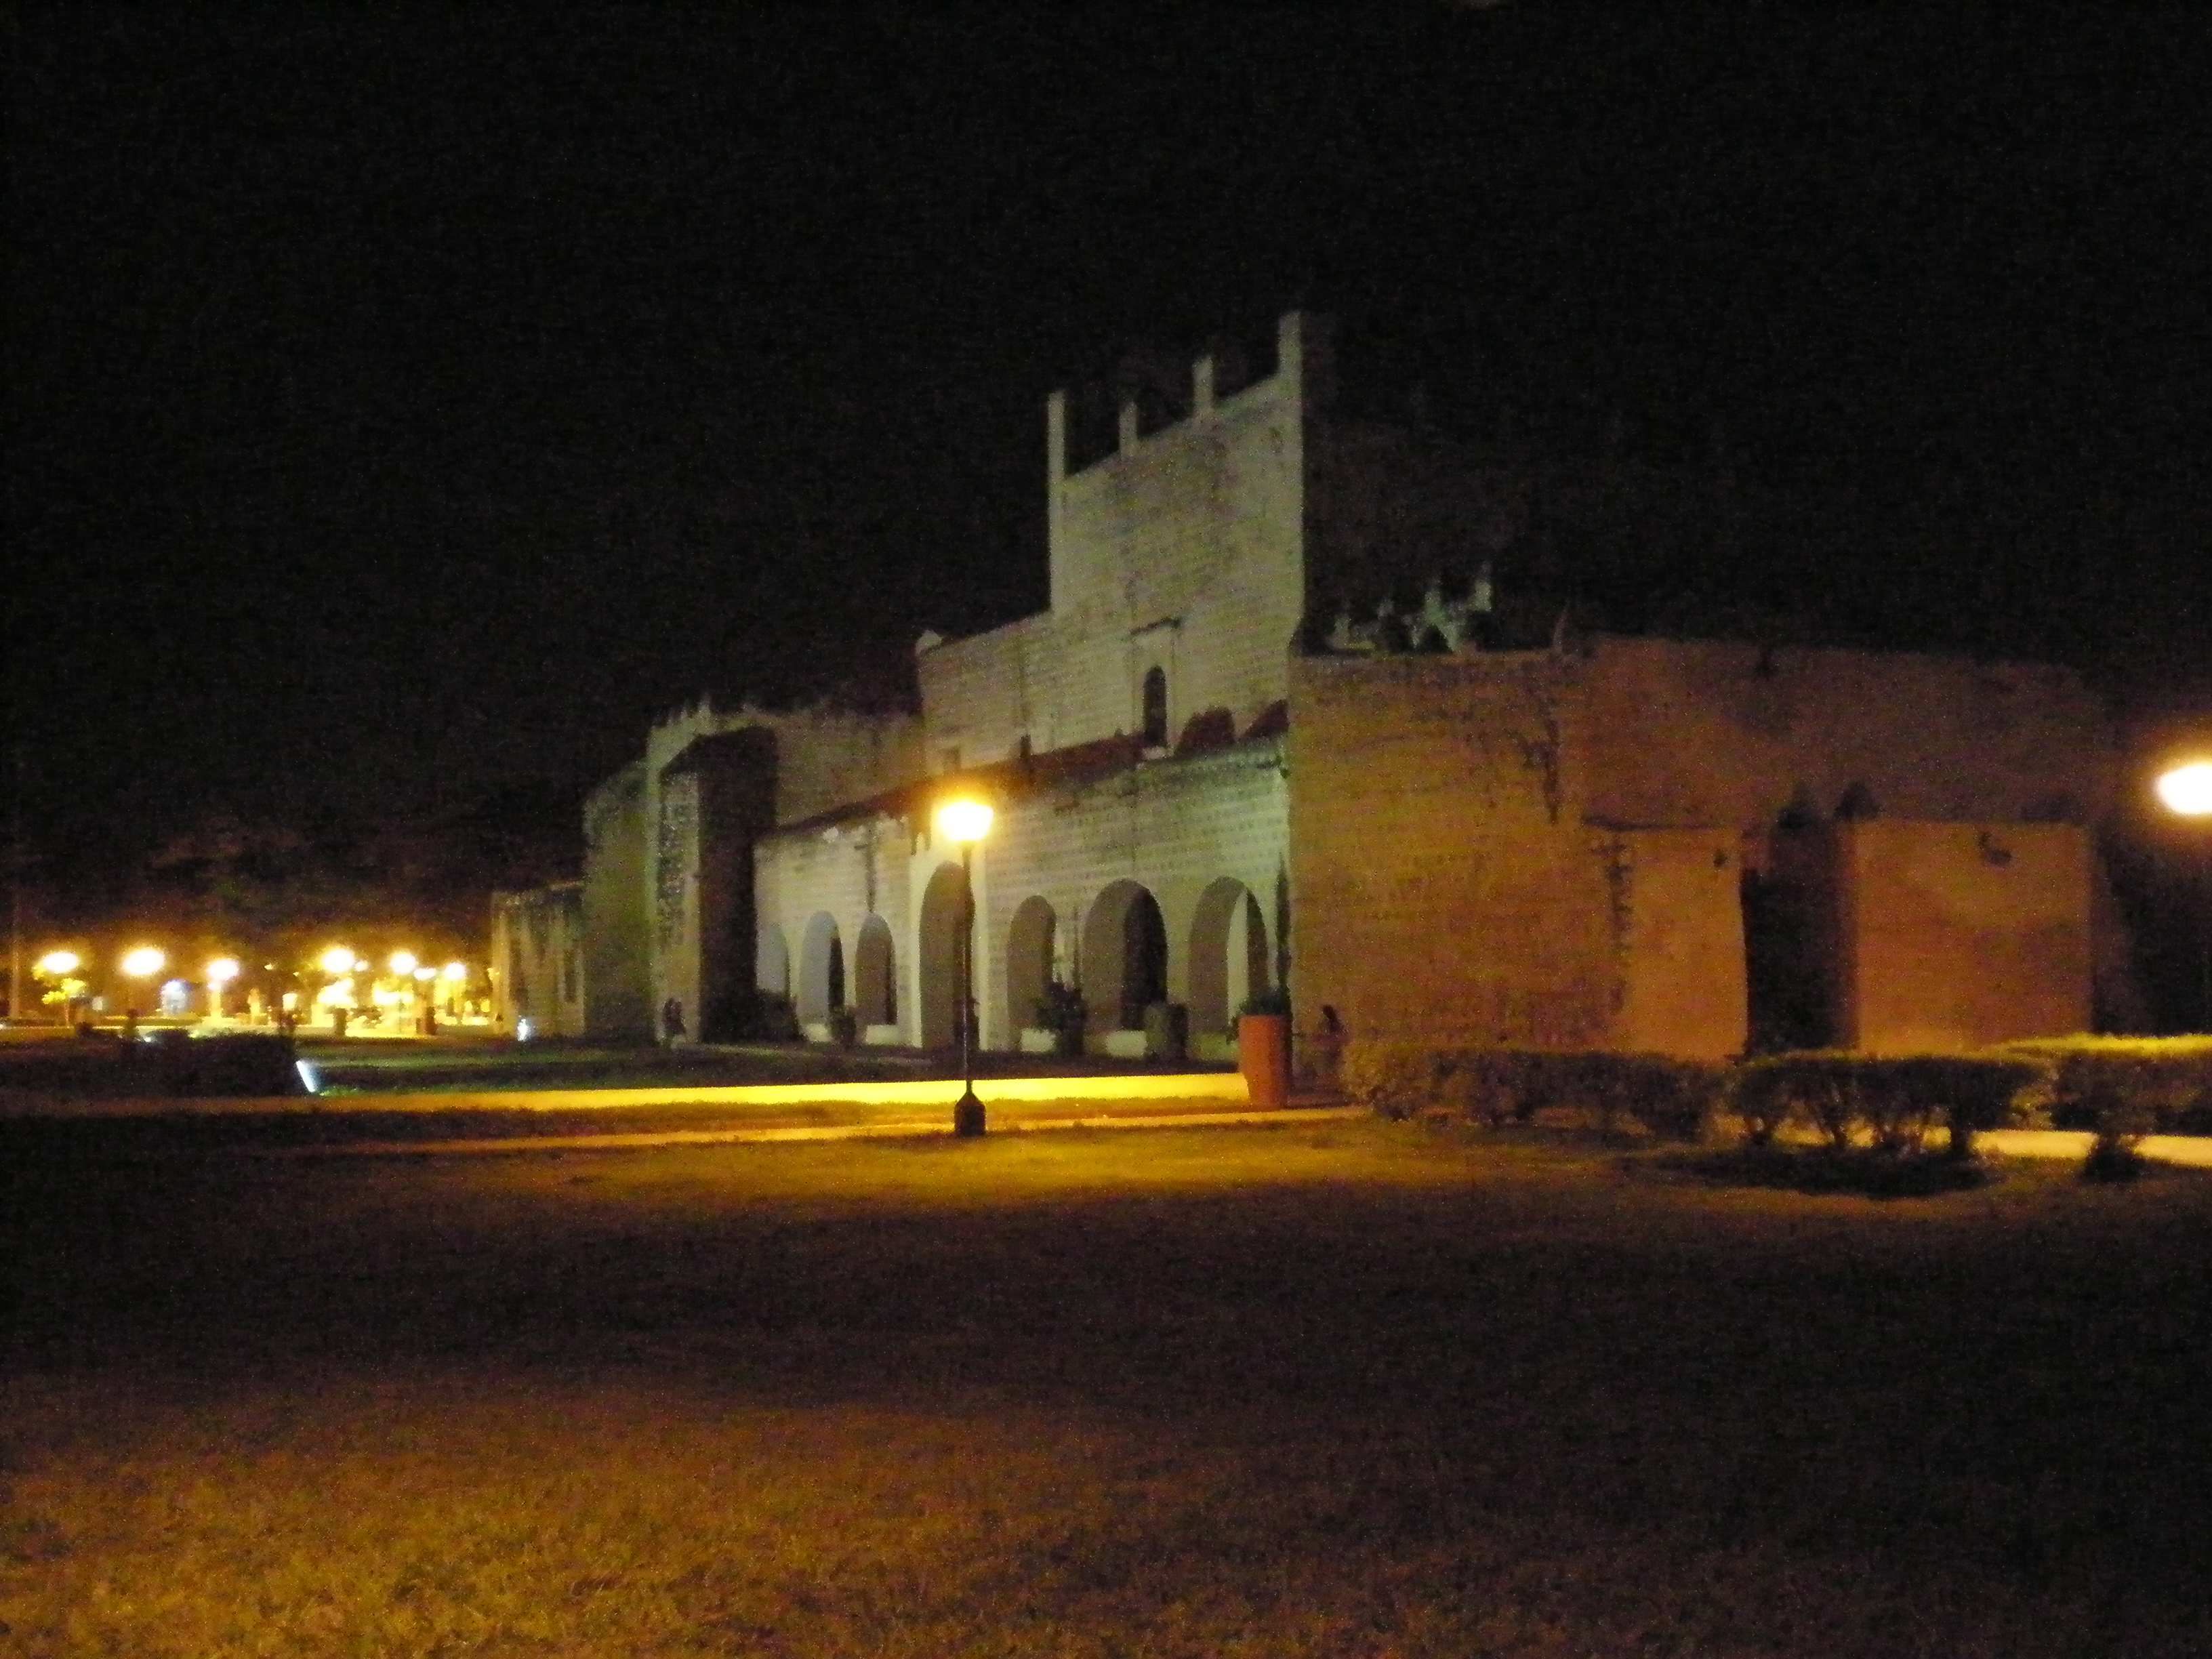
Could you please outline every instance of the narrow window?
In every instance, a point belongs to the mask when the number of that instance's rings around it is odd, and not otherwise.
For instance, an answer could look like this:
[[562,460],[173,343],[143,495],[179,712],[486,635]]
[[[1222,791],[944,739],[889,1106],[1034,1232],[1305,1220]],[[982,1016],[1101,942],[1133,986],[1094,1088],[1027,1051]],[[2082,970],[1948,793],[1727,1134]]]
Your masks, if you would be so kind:
[[1163,669],[1156,665],[1148,670],[1144,679],[1142,698],[1143,705],[1142,725],[1143,744],[1147,748],[1164,748],[1168,741],[1168,712],[1166,677]]

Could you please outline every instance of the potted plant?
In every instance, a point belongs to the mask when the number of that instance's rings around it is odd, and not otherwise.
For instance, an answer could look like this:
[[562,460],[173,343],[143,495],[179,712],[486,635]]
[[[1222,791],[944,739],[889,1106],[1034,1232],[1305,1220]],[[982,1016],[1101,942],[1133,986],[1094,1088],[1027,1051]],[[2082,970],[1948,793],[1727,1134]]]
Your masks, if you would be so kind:
[[1050,982],[1036,1002],[1034,1012],[1038,1028],[1054,1033],[1054,1054],[1062,1056],[1079,1056],[1084,1051],[1084,1042],[1088,1019],[1087,1001],[1080,988],[1055,980]]
[[1286,988],[1270,986],[1253,993],[1241,1006],[1237,1026],[1239,1069],[1245,1079],[1251,1104],[1263,1109],[1285,1106],[1289,1094],[1291,1002]]

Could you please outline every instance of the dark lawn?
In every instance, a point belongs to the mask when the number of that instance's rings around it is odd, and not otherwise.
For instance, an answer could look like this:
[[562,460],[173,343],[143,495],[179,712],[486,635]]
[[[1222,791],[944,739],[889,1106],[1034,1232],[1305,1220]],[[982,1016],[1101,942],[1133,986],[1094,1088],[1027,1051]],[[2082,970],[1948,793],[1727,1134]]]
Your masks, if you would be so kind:
[[2178,1654],[2212,1651],[2211,1184],[2179,1173],[2118,1190],[2081,1186],[2063,1166],[2015,1170],[1991,1189],[1896,1203],[1715,1188],[1595,1146],[1456,1139],[1364,1124],[1345,1130],[1190,1131],[464,1159],[16,1158],[9,1211],[15,1304],[1,1393],[11,1491],[0,1530],[0,1652],[178,1654]]

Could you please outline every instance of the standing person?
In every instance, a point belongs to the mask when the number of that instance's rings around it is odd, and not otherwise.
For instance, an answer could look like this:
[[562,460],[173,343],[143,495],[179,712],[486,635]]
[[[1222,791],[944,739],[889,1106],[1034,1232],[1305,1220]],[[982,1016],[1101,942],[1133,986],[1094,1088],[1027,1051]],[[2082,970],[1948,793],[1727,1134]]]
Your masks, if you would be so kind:
[[661,1012],[665,1044],[672,1047],[684,1039],[686,1034],[682,1002],[672,995],[665,1001]]

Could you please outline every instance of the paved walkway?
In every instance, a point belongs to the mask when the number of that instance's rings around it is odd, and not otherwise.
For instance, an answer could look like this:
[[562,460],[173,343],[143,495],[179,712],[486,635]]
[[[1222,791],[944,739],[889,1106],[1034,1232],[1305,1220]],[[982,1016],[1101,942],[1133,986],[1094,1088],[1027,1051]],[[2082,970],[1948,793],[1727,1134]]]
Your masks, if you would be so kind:
[[[2087,1131],[1996,1130],[1980,1132],[1975,1138],[1978,1146],[1990,1154],[2014,1158],[2060,1158],[2079,1161],[2086,1157],[2094,1137]],[[2137,1149],[2148,1159],[2180,1165],[2212,1167],[2212,1137],[2167,1135],[2148,1136]]]

